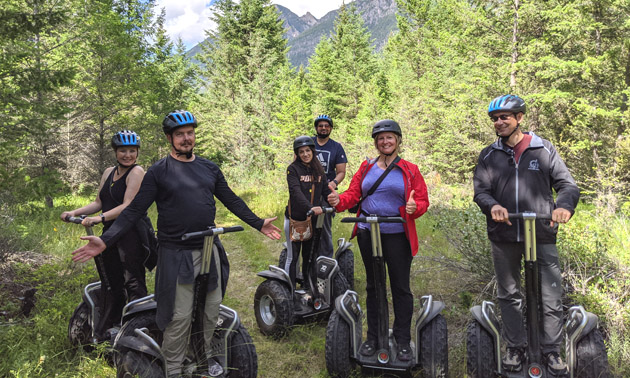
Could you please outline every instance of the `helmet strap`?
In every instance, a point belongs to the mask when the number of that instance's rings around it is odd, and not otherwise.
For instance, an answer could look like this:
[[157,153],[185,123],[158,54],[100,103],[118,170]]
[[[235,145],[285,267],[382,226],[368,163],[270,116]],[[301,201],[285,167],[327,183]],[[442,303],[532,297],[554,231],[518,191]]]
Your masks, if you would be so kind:
[[[520,125],[518,122],[515,128],[509,135],[502,137],[501,138],[502,143],[505,144],[514,133],[519,129]],[[497,133],[496,134],[499,138],[499,134]]]

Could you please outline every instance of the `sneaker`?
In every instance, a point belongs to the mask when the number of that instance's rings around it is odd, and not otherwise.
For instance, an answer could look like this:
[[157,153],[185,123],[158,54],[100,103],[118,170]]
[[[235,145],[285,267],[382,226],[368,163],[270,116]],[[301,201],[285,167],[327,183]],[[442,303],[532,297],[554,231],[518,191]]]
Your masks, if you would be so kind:
[[547,366],[548,370],[553,374],[557,376],[564,375],[568,374],[568,368],[562,359],[558,352],[553,351],[549,353],[545,354],[545,359]]
[[405,345],[401,345],[397,355],[397,360],[404,362],[407,362],[412,360],[412,350],[409,344],[403,344]]
[[376,341],[372,340],[368,340],[362,344],[359,351],[360,354],[367,357],[374,355],[376,351]]
[[521,371],[522,367],[523,357],[523,351],[521,348],[513,347],[508,347],[505,355],[502,360],[503,365],[506,370],[512,372],[516,372]]
[[209,366],[208,371],[208,375],[211,377],[218,377],[222,375],[224,371],[222,366],[215,360],[211,358],[208,363]]

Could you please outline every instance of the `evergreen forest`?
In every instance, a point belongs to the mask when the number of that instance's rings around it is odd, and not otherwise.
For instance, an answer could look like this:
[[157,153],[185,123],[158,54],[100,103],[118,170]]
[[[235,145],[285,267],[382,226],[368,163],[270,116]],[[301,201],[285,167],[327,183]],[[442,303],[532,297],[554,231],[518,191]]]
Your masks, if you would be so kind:
[[[630,377],[630,44],[630,0],[398,0],[397,32],[391,34],[385,47],[377,54],[363,19],[351,2],[341,7],[333,33],[321,39],[306,66],[292,67],[287,58],[288,47],[279,13],[269,0],[217,0],[212,18],[218,29],[206,31],[206,42],[192,63],[182,42],[168,38],[164,12],[155,7],[155,0],[3,0],[0,4],[0,338],[0,377],[106,377],[115,375],[104,348],[78,350],[67,341],[67,323],[86,283],[98,280],[93,263],[72,264],[69,253],[82,244],[83,228],[59,220],[62,211],[87,205],[94,197],[103,171],[116,163],[109,143],[114,132],[127,128],[140,134],[142,143],[138,163],[146,169],[170,150],[160,125],[166,113],[177,108],[191,111],[198,120],[195,154],[217,162],[234,190],[262,217],[279,216],[279,228],[287,200],[286,169],[293,159],[292,141],[299,135],[314,135],[313,120],[319,114],[329,114],[335,122],[331,137],[343,145],[348,157],[348,173],[339,190],[343,191],[364,159],[376,155],[370,126],[380,119],[395,119],[403,131],[402,157],[418,165],[428,186],[431,208],[417,223],[421,248],[412,268],[414,298],[429,293],[445,301],[449,333],[449,366],[452,377],[465,377],[465,332],[471,306],[495,297],[495,282],[483,215],[472,201],[472,175],[480,151],[497,138],[487,112],[489,100],[503,94],[514,93],[525,99],[528,108],[521,127],[553,142],[581,189],[580,205],[570,223],[560,226],[558,245],[564,273],[565,306],[580,303],[599,317],[613,377]],[[254,274],[275,262],[282,247],[247,227],[245,232],[224,237],[233,270],[225,302],[238,310],[257,347],[260,377],[327,376],[324,359],[325,324],[300,325],[281,341],[268,340],[258,331],[252,311],[253,292],[261,280]],[[364,270],[355,246],[357,289],[364,299]],[[350,227],[340,223],[341,213],[334,221],[333,238],[350,238]],[[223,208],[217,214],[217,224],[234,224],[241,221]],[[32,295],[33,309],[25,309],[25,297]]]

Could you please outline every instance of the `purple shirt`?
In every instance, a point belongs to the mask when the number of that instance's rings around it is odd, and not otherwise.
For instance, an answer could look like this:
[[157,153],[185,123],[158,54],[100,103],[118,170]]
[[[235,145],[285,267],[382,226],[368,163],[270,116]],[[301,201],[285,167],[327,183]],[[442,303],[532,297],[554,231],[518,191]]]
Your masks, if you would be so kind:
[[[373,194],[366,197],[368,191],[385,171],[375,164],[367,173],[362,183],[362,196],[365,198],[361,204],[361,209],[363,213],[372,214],[379,216],[400,216],[399,208],[406,204],[404,196],[404,183],[402,171],[395,166],[380,184]],[[404,227],[402,223],[381,223],[380,226],[381,233],[385,234],[404,233]],[[359,223],[358,227],[364,229],[370,229],[369,223]],[[365,214],[359,215],[364,216]]]

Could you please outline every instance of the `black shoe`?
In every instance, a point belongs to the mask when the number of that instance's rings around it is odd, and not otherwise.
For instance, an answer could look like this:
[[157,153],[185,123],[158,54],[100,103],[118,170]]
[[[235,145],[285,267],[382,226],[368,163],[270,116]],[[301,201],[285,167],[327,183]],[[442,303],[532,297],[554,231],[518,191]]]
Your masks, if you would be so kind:
[[544,358],[548,369],[551,373],[557,376],[562,376],[568,374],[568,368],[557,351],[556,351],[545,354]]
[[400,348],[397,355],[397,360],[404,362],[408,362],[412,360],[412,350],[409,344],[403,344],[405,345],[400,345]]
[[520,348],[512,347],[508,347],[505,355],[502,360],[502,364],[507,371],[513,372],[517,372],[521,371],[522,367],[523,359],[523,350]]
[[376,350],[376,341],[372,340],[368,340],[362,344],[359,351],[360,354],[367,357],[372,356],[375,354]]

